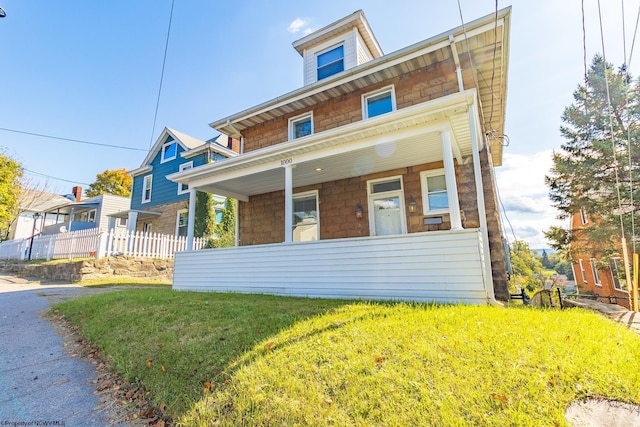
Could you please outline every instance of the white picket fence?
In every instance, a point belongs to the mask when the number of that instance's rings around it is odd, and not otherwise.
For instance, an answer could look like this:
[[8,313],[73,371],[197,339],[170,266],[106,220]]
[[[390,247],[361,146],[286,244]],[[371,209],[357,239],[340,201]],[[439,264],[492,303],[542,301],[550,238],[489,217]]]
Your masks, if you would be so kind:
[[[47,235],[36,236],[31,246],[31,238],[0,242],[0,259],[15,259],[19,260],[32,259],[43,259],[86,258],[91,257],[100,258],[108,256],[123,255],[150,258],[173,258],[175,252],[187,250],[187,238],[183,236],[162,235],[157,233],[129,232],[114,229],[107,232],[101,232],[94,229]],[[203,248],[206,242],[204,238],[194,238],[194,251]]]

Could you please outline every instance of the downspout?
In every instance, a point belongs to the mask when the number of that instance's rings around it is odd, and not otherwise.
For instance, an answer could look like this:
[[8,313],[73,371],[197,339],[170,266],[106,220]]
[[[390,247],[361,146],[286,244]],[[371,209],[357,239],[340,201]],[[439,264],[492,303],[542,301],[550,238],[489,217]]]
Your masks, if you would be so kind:
[[491,259],[488,235],[488,227],[487,223],[484,193],[479,154],[477,120],[476,122],[475,96],[474,103],[469,106],[469,120],[471,131],[472,153],[477,204],[483,250],[489,255],[484,257],[483,274],[488,303],[491,305],[504,306],[504,304],[496,300],[493,286],[493,277],[491,267]]
[[462,75],[462,71],[458,53],[455,44],[455,38],[453,35],[449,35],[450,47],[451,47],[452,55],[454,62],[456,66],[456,71],[458,83],[459,91],[462,92],[464,91],[464,87]]

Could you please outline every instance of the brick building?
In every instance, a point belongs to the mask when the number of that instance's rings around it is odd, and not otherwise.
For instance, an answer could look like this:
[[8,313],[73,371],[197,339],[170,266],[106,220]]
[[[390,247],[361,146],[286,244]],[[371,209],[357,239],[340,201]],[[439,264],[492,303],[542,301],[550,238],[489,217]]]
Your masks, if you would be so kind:
[[[292,43],[303,59],[304,87],[210,124],[214,129],[240,140],[240,156],[167,176],[171,180],[195,189],[238,199],[238,247],[222,250],[190,252],[177,255],[174,285],[178,289],[227,290],[300,295],[454,301],[481,303],[508,299],[505,253],[495,192],[494,167],[501,165],[506,96],[510,7],[385,56],[361,10],[356,12]],[[203,274],[214,256],[226,268],[211,278]]]

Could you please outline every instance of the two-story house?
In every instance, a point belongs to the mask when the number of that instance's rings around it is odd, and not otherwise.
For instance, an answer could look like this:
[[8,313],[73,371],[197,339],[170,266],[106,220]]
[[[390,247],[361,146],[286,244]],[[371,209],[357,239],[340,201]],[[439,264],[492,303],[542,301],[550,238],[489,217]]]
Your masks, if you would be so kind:
[[187,236],[188,220],[189,185],[167,181],[166,176],[210,163],[213,164],[222,159],[237,156],[238,142],[223,134],[206,142],[172,129],[165,128],[149,151],[139,168],[129,171],[133,179],[130,209],[110,215],[117,219],[126,219],[129,231],[141,231],[180,236]]
[[[222,162],[204,165],[167,176],[173,183],[238,199],[237,248],[181,252],[175,257],[174,289],[270,293],[290,295],[452,301],[483,303],[509,299],[504,248],[497,202],[493,167],[502,164],[509,43],[510,7],[389,54],[384,54],[362,11],[358,11],[292,43],[302,58],[304,87],[211,123],[212,128],[240,140],[240,155]],[[213,260],[224,268],[208,275]]]

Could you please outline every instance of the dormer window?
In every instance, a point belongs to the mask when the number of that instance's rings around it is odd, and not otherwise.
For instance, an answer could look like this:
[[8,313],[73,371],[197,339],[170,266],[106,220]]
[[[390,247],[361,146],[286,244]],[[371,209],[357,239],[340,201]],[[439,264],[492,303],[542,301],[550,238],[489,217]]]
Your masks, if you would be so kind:
[[164,144],[162,148],[161,157],[161,163],[162,163],[175,159],[177,156],[177,145],[176,141],[172,141]]
[[300,138],[305,136],[313,134],[313,117],[311,112],[308,113],[289,119],[289,140]]
[[338,46],[317,55],[317,80],[320,80],[340,72],[344,70],[344,48],[343,44]]

